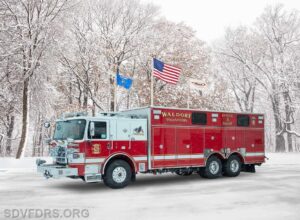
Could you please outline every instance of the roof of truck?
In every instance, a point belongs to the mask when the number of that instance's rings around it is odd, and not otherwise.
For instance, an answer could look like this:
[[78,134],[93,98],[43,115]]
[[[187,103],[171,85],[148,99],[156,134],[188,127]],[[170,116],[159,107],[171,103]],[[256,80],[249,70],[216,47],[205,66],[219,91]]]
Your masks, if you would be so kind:
[[[127,119],[131,116],[134,116],[129,114],[132,111],[140,110],[161,109],[175,110],[194,111],[207,112],[218,113],[222,113],[241,114],[260,115],[265,115],[262,113],[240,112],[224,111],[214,111],[197,109],[179,108],[172,107],[158,106],[149,107],[151,106],[146,106],[144,107],[134,108],[126,110],[122,110],[118,112],[100,112],[98,115],[94,116],[87,115],[77,116],[73,116],[66,117],[62,116],[62,117],[57,119],[57,121],[62,121],[70,119],[84,119],[88,120],[99,119],[107,120],[110,119],[114,120],[115,119]],[[138,118],[130,118],[139,120],[144,118],[136,117]],[[128,113],[126,114],[121,114],[123,113]]]
[[186,108],[167,107],[165,106],[155,106],[149,107],[151,106],[144,106],[146,107],[131,108],[133,109],[123,110],[119,112],[127,112],[135,110],[148,109],[161,109],[178,110],[195,111],[207,112],[218,113],[226,113],[239,114],[243,114],[260,115],[264,115],[264,113],[260,113],[244,112],[225,111],[207,110],[198,109]]
[[138,120],[142,120],[140,119],[146,120],[143,118],[131,118],[125,115],[113,116],[101,116],[97,115],[95,116],[83,116],[71,117],[59,118],[55,121],[60,121],[73,120],[78,119],[78,120],[82,119],[87,120],[93,120],[97,119],[104,120],[120,120],[124,119],[124,120],[128,119],[133,120],[133,119]]

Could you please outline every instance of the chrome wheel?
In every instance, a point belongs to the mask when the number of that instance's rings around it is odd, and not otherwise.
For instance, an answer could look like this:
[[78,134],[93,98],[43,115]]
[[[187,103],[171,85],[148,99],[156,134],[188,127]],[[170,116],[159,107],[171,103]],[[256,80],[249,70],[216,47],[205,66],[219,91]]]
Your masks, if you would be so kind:
[[225,161],[224,165],[223,174],[225,176],[234,177],[239,175],[242,167],[242,163],[240,157],[237,155],[232,155]]
[[236,160],[232,160],[230,163],[230,170],[234,173],[238,172],[239,168],[239,166],[240,166],[238,161]]
[[199,169],[199,175],[206,178],[213,179],[217,178],[221,175],[222,171],[222,163],[220,159],[217,156],[213,155],[209,157],[206,162],[206,166],[202,168]]
[[111,188],[116,189],[124,188],[126,186],[130,183],[134,174],[133,171],[130,166],[126,161],[116,159],[118,160],[115,160],[110,163],[109,164],[105,170],[105,173],[103,177],[104,184]]
[[212,161],[209,165],[209,169],[210,173],[214,175],[218,173],[220,169],[219,163],[216,161]]
[[117,167],[113,170],[112,175],[112,179],[117,183],[121,183],[125,181],[127,174],[126,170],[122,167]]

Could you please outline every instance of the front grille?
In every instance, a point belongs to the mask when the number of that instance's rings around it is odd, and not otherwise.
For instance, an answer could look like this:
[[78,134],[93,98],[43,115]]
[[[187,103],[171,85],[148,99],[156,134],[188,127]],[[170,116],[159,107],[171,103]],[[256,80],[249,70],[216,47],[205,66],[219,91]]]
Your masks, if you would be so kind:
[[66,149],[67,148],[59,146],[57,151],[56,162],[60,164],[66,164],[67,162],[67,156],[66,158],[67,154]]

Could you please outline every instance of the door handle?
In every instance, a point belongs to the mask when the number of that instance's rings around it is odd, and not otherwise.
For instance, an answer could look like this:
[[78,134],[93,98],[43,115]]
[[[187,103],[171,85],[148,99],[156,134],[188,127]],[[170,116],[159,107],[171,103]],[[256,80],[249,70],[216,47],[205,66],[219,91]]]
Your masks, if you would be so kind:
[[109,143],[107,143],[107,149],[110,150],[111,148],[111,144]]

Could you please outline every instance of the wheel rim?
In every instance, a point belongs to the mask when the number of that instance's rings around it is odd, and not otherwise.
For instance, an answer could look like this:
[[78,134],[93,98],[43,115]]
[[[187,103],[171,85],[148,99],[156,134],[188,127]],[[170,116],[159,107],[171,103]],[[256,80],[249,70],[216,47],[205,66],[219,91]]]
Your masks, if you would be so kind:
[[112,174],[112,178],[115,182],[120,183],[124,182],[126,178],[127,174],[126,170],[122,167],[117,167],[113,170]]
[[214,175],[218,173],[220,168],[219,163],[216,161],[212,161],[209,165],[209,169],[210,173]]
[[230,170],[234,173],[238,172],[239,168],[239,162],[236,160],[232,160],[230,163]]

